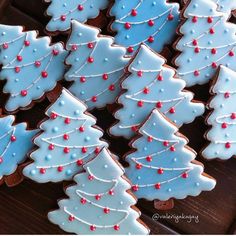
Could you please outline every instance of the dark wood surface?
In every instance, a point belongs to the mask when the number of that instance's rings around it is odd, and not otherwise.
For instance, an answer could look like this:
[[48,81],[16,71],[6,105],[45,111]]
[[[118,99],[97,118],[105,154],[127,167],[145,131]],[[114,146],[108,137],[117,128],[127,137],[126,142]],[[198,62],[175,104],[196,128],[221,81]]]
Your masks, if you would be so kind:
[[[149,226],[152,234],[236,234],[236,160],[232,159],[226,162],[215,161],[207,162],[198,155],[198,160],[204,163],[205,167],[205,172],[214,177],[217,181],[217,187],[211,192],[204,192],[198,197],[189,197],[184,200],[175,200],[175,205],[174,209],[164,212],[155,210],[153,206],[153,202],[148,202],[143,200],[138,202],[138,206],[143,213],[142,218],[145,223]],[[10,188],[5,185],[0,186],[0,234],[65,234],[57,227],[47,221],[47,212],[53,209],[57,208],[57,200],[65,196],[62,183],[56,184],[38,184],[29,180],[25,180],[21,184],[16,187]],[[24,25],[27,30],[35,29],[38,30],[40,35],[45,35],[44,28],[48,20],[44,15],[47,5],[40,0],[0,0],[0,23],[11,24]],[[193,123],[189,125],[185,125],[180,131],[190,139],[190,146],[199,152],[206,142],[203,137],[207,127],[204,123],[204,117],[200,117]],[[44,112],[49,103],[47,99],[30,110],[17,113],[17,122],[28,121],[30,128],[35,128],[40,120],[44,118]],[[125,152],[129,150],[128,142],[122,139],[112,139],[105,133],[105,137],[111,144],[111,150],[122,156]],[[106,110],[101,111],[94,111],[93,114],[97,117],[99,125],[105,130],[114,122],[112,115]],[[209,99],[208,86],[199,86],[190,89],[196,93],[196,98],[205,102]],[[176,223],[175,216],[190,215],[196,218],[200,222],[181,220]],[[170,215],[172,219],[151,219],[154,214],[161,216]],[[98,23],[103,25],[110,20],[104,18],[104,14]],[[53,41],[65,40],[65,36],[58,36],[53,39]],[[0,106],[3,106],[6,97],[0,97]],[[102,32],[107,33],[105,27]],[[124,159],[120,161],[125,165]],[[1,82],[0,89],[4,86]],[[93,25],[97,22],[89,22]]]

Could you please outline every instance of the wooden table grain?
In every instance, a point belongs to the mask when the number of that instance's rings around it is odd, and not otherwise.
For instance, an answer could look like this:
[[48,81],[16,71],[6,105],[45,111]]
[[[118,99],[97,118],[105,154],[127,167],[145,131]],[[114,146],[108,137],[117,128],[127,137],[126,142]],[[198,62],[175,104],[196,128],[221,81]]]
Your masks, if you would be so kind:
[[[138,201],[138,206],[142,212],[142,220],[151,228],[151,234],[236,234],[236,160],[232,159],[226,162],[214,161],[207,162],[200,155],[196,158],[205,165],[205,172],[214,177],[217,181],[217,187],[211,192],[205,192],[197,197],[189,197],[184,200],[175,200],[175,205],[174,209],[167,211],[157,211],[153,206],[153,202],[149,202],[142,200]],[[65,197],[62,183],[56,184],[38,184],[30,180],[25,180],[19,185],[10,189],[6,185],[0,186],[0,234],[66,234],[47,220],[47,215],[48,211],[57,208],[57,200]],[[44,28],[48,20],[44,15],[47,5],[41,0],[0,0],[0,24],[24,25],[26,30],[37,29],[40,35],[45,35]],[[204,116],[199,118],[193,123],[185,126],[180,131],[187,136],[190,141],[189,145],[199,152],[206,142],[203,137],[207,127],[204,122]],[[18,122],[27,121],[31,129],[37,127],[38,122],[45,117],[44,112],[50,103],[47,99],[30,110],[17,113],[16,117]],[[111,144],[111,150],[121,157],[121,163],[126,164],[122,157],[125,152],[129,150],[128,142],[122,139],[114,139],[105,134],[103,137],[108,139]],[[106,130],[115,120],[107,110],[95,110],[92,114],[97,117],[99,126]],[[191,89],[199,100],[207,102],[210,96],[208,92],[209,88],[206,84],[206,86],[197,86]],[[184,219],[176,220],[176,216],[183,216],[193,216],[191,223]],[[65,41],[65,36],[54,37],[52,41]],[[4,95],[0,100],[0,108],[5,103],[5,99]],[[106,24],[110,19],[102,19],[102,25]],[[103,33],[108,33],[104,27]],[[3,85],[1,81],[0,88],[1,90]]]

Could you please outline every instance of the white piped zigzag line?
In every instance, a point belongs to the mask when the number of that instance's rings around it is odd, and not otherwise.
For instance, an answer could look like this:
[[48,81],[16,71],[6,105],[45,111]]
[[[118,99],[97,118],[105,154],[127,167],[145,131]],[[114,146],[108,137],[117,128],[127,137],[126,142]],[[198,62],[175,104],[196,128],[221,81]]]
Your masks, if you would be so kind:
[[[13,129],[10,130],[6,133],[0,137],[0,141],[1,140],[11,134],[11,136],[14,136],[16,128],[14,126]],[[3,151],[0,155],[0,156],[2,159],[9,148],[11,143],[11,141],[10,139],[7,145],[6,145]]]
[[[232,113],[228,115],[226,115],[220,116],[216,118],[216,122],[219,124],[223,124],[225,122],[219,121],[222,119],[231,117]],[[227,125],[236,125],[236,122],[227,122]]]
[[[192,17],[203,18],[208,18],[209,16],[201,15],[196,15],[195,13],[195,15],[191,13],[188,13],[188,16]],[[218,17],[223,17],[226,15],[224,13],[218,12],[216,12],[220,15],[214,15],[210,16],[211,17],[215,18]]]
[[[59,117],[62,118],[66,119],[64,118],[69,118],[71,120],[86,121],[86,119],[85,118],[81,118],[77,117],[79,118],[76,117],[66,116],[58,113],[54,111],[51,112],[55,114]],[[47,114],[49,117],[48,113]]]
[[163,142],[168,141],[170,143],[178,143],[178,141],[176,140],[166,140],[155,137],[151,135],[146,131],[145,130],[141,130],[141,134],[142,133],[147,136],[153,138],[151,139],[155,140],[159,142]]

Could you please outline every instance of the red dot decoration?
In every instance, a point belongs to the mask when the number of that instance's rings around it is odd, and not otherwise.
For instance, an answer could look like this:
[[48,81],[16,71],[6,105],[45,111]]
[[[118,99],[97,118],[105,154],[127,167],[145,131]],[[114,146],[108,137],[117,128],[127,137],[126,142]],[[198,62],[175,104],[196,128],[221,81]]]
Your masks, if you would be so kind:
[[61,15],[60,19],[62,20],[60,21],[65,21],[66,19],[66,15]]
[[21,93],[22,98],[23,97],[27,96],[27,90],[22,90]]
[[40,174],[45,174],[46,173],[46,169],[44,168],[40,168],[40,172],[39,170]]
[[65,124],[70,124],[71,122],[70,118],[66,118],[64,121]]
[[46,71],[42,71],[41,75],[43,78],[47,78],[48,77],[48,73]]
[[0,158],[0,164],[4,163],[3,162],[3,158],[1,156]]
[[83,147],[81,151],[83,152],[81,153],[87,153],[87,148],[85,147]]
[[95,102],[93,103],[97,102],[97,97],[95,96],[93,96],[91,100],[93,101],[91,102]]
[[170,149],[171,152],[175,152],[176,150],[174,146],[171,146]]
[[148,138],[148,142],[152,142],[153,140],[153,139],[150,135]]
[[143,76],[143,72],[142,71],[138,71],[137,74],[138,77],[142,77]]
[[19,68],[21,67],[15,67],[15,72],[18,73],[19,73],[21,69]]
[[199,53],[200,52],[200,48],[196,47],[194,50],[195,53]]
[[233,57],[235,55],[233,51],[230,51],[229,54],[230,57]]
[[95,196],[95,198],[98,202],[101,198],[101,194],[100,196],[99,194]]
[[192,19],[192,22],[195,23],[198,21],[197,15],[196,17],[195,15]]
[[113,196],[115,194],[114,191],[115,190],[109,190],[109,195]]
[[62,172],[63,171],[63,167],[61,166],[60,166],[57,168],[58,172]]
[[120,226],[119,225],[115,225],[114,228],[114,230],[119,231],[120,230]]
[[208,23],[212,23],[213,22],[213,18],[212,17],[208,17],[207,20]]
[[84,9],[85,8],[81,5],[78,5],[78,9],[79,11],[83,11]]
[[30,46],[30,41],[26,40],[25,42],[24,40],[24,44],[26,47]]
[[212,28],[210,28],[209,32],[210,34],[214,34],[215,32],[216,31]]
[[6,43],[5,43],[2,45],[3,49],[8,49],[9,45]]
[[156,107],[160,109],[161,107],[162,109],[163,104],[161,102],[157,102]]
[[176,112],[174,107],[173,107],[168,111],[172,114],[174,114]]
[[225,148],[229,149],[230,147],[231,149],[231,143],[227,142],[225,145]]
[[137,10],[136,9],[132,9],[131,14],[133,16],[137,16]]
[[138,101],[137,106],[139,107],[143,107],[144,103],[143,101]]
[[78,166],[82,166],[83,164],[83,160],[78,160],[77,163]]
[[151,43],[153,43],[155,39],[153,38],[155,37],[151,36],[148,38],[148,42]]
[[93,181],[94,180],[94,176],[90,175],[88,175],[88,179],[89,181]]
[[136,192],[140,189],[139,188],[138,185],[133,185],[132,188],[133,191]]
[[108,78],[108,74],[103,74],[102,78],[104,79],[102,80],[107,80]]
[[80,76],[80,81],[81,83],[85,83],[86,82],[86,78],[82,76],[81,78]]
[[115,91],[115,85],[113,84],[111,85],[110,85],[108,89],[111,91]]
[[70,215],[68,219],[70,222],[74,221],[75,219],[75,217],[71,215]]
[[130,29],[131,28],[131,24],[127,22],[124,24],[125,29]]
[[153,20],[149,20],[148,23],[148,24],[150,27],[154,26],[155,22]]
[[166,148],[167,147],[169,146],[169,142],[168,141],[164,141],[163,144]]
[[87,59],[88,63],[93,63],[94,62],[94,58],[92,57],[90,57]]
[[214,47],[211,51],[212,54],[216,54],[217,52],[217,51]]
[[137,132],[138,128],[138,126],[132,126],[131,129],[133,132]]
[[147,162],[152,162],[152,157],[151,156],[147,156],[146,159]]
[[15,142],[16,140],[16,136],[12,135],[11,138],[11,142]]
[[164,172],[165,171],[161,168],[159,168],[157,172],[159,173],[157,174],[163,174]]
[[79,129],[80,132],[84,132],[85,130],[85,129],[82,125]]
[[41,66],[41,62],[39,61],[35,61],[35,65],[36,67],[40,67]]
[[78,49],[77,45],[72,45],[71,48],[72,51],[76,51]]
[[104,210],[103,210],[105,214],[109,214],[110,213],[110,209],[108,208],[104,208]]
[[85,198],[81,198],[80,202],[82,203],[80,204],[84,204],[83,205],[87,203],[85,202],[87,202]]
[[68,154],[70,151],[71,150],[67,147],[65,147],[63,151],[64,151],[65,154]]
[[146,87],[143,89],[143,93],[146,94],[148,94],[150,91],[150,89]]
[[53,49],[52,52],[53,55],[55,56],[59,55],[59,51],[55,49]]
[[69,135],[68,134],[64,134],[63,137],[64,140],[69,140]]
[[100,147],[96,147],[94,152],[96,153],[94,154],[99,154],[100,152]]
[[55,119],[59,116],[57,114],[53,113],[51,113],[50,117],[51,119]]
[[142,165],[140,164],[136,164],[136,169],[140,170],[141,168],[142,170]]
[[173,14],[169,14],[168,16],[168,20],[171,21],[174,19],[174,15]]
[[156,183],[158,184],[155,184],[155,189],[159,190],[161,188],[161,184],[160,183]]
[[188,173],[186,172],[182,174],[182,178],[186,179],[187,177],[188,179]]
[[128,47],[127,50],[128,53],[133,53],[134,52],[134,48],[132,47]]
[[91,227],[90,225],[90,230],[93,231],[97,230],[96,229],[96,226],[92,225]]
[[194,71],[194,76],[196,76],[196,77],[200,75],[200,72],[197,70]]
[[196,46],[198,45],[198,42],[195,38],[192,42],[193,45]]
[[90,42],[91,43],[87,43],[89,44],[87,45],[89,49],[90,49],[94,48],[94,44]]
[[50,144],[48,148],[50,150],[54,150],[55,146],[52,144]]
[[217,68],[217,63],[213,62],[212,65],[213,70],[214,69]]
[[234,119],[232,120],[236,119],[236,113],[232,113],[231,115],[231,119]]
[[226,129],[228,125],[226,124],[228,123],[222,123],[222,128],[225,129]]
[[224,95],[225,98],[229,98],[230,97],[230,93],[228,92],[227,91]]
[[21,62],[23,60],[22,56],[18,55],[17,57],[17,61]]

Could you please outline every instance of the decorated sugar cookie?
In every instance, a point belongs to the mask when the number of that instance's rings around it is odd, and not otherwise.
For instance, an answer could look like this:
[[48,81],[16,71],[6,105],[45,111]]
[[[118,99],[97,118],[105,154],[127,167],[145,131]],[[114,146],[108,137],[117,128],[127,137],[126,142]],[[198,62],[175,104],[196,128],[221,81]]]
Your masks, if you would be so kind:
[[63,49],[63,45],[59,43],[50,46],[51,40],[47,37],[37,38],[37,33],[34,31],[23,32],[23,28],[19,26],[14,26],[0,25],[0,64],[2,64],[2,68],[0,74],[0,79],[7,80],[7,82],[4,87],[3,92],[9,94],[9,98],[5,107],[8,112],[14,112],[20,108],[25,109],[29,108],[32,104],[33,101],[43,98],[46,92],[53,90],[57,83],[57,81],[62,79],[65,71],[64,62],[67,52]]
[[182,199],[188,196],[197,196],[203,191],[210,191],[215,187],[216,181],[206,175],[203,171],[203,166],[199,163],[193,162],[197,154],[192,149],[187,146],[187,139],[183,135],[178,133],[178,128],[165,117],[156,109],[154,109],[144,125],[139,129],[140,136],[132,142],[132,146],[136,151],[128,155],[126,158],[130,165],[126,170],[126,174],[133,184],[132,188],[135,195],[139,198],[144,198],[151,201],[157,199],[163,201],[167,200],[171,198]]
[[113,6],[110,11],[110,15],[115,17],[115,19],[111,26],[111,30],[116,32],[115,41],[118,44],[126,47],[129,54],[132,54],[138,48],[141,43],[146,43],[157,52],[161,52],[164,46],[171,43],[175,35],[177,26],[179,22],[179,5],[176,3],[169,3],[165,0],[160,0],[156,1],[152,0],[116,0]]
[[155,53],[146,46],[142,44],[137,54],[133,59],[128,69],[131,74],[123,81],[122,86],[125,92],[121,94],[118,101],[122,106],[115,114],[115,118],[119,121],[110,129],[110,133],[115,136],[122,136],[129,138],[133,136],[138,128],[144,121],[153,109],[156,107],[162,112],[179,127],[186,123],[190,123],[198,116],[202,115],[204,112],[204,105],[198,102],[192,101],[193,97],[192,93],[183,90],[185,86],[185,82],[179,78],[175,78],[175,70],[172,68],[165,65],[165,59]]
[[113,45],[113,40],[112,38],[99,35],[99,29],[85,25],[76,21],[72,21],[72,32],[69,40],[67,43],[67,50],[71,52],[66,61],[67,64],[72,66],[65,76],[67,81],[74,81],[73,85],[71,86],[69,90],[82,101],[85,102],[89,109],[105,107],[108,104],[114,103],[116,98],[120,92],[120,84],[121,78],[124,73],[124,67],[129,63],[129,58],[125,57],[126,52],[125,48]]
[[139,220],[140,214],[135,208],[131,207],[136,204],[136,199],[127,191],[132,187],[123,177],[124,172],[112,157],[110,153],[105,148],[92,160],[83,166],[86,172],[76,175],[74,179],[77,184],[66,189],[66,193],[69,197],[69,199],[65,199],[58,202],[60,209],[49,213],[48,216],[50,221],[60,226],[64,230],[71,233],[85,235],[89,234],[102,235],[147,235],[149,232],[148,228]]
[[207,159],[213,159],[218,158],[223,160],[227,160],[236,154],[236,134],[235,130],[236,120],[236,110],[235,106],[236,96],[236,72],[229,69],[223,66],[221,66],[218,74],[213,84],[211,91],[214,96],[209,103],[209,107],[212,111],[207,118],[207,122],[211,128],[207,133],[206,137],[210,142],[208,146],[203,150],[202,155]]
[[198,0],[191,0],[184,11],[183,16],[183,24],[180,28],[181,37],[176,44],[176,48],[182,53],[175,59],[175,63],[178,68],[178,75],[186,81],[188,87],[198,84],[203,84],[208,82],[214,75],[219,65],[224,65],[232,69],[236,69],[236,25],[228,22],[228,14],[217,11],[217,4],[212,1]]
[[71,20],[73,19],[77,20],[82,23],[86,22],[88,19],[95,18],[99,15],[100,10],[104,10],[107,6],[108,8],[109,0],[44,0],[45,2],[49,2],[50,4],[47,10],[47,15],[51,16],[51,20],[46,27],[47,32],[48,31],[54,32],[59,31],[68,31],[70,28],[71,24]]
[[33,147],[32,137],[36,135],[37,130],[26,130],[26,123],[23,123],[15,125],[13,123],[15,119],[14,116],[7,116],[0,119],[0,180],[5,176],[13,174],[17,168],[18,164],[22,163],[27,157],[27,154]]
[[108,146],[109,145],[100,139],[103,134],[99,129],[94,126],[96,122],[95,118],[85,112],[87,107],[74,97],[64,88],[60,96],[57,100],[46,112],[48,119],[39,126],[43,133],[36,137],[34,141],[39,148],[31,154],[31,158],[35,161],[33,163],[27,166],[24,170],[24,175],[39,183],[50,182],[57,182],[65,180],[71,180],[75,174],[83,170],[81,166],[93,158],[104,146]]

